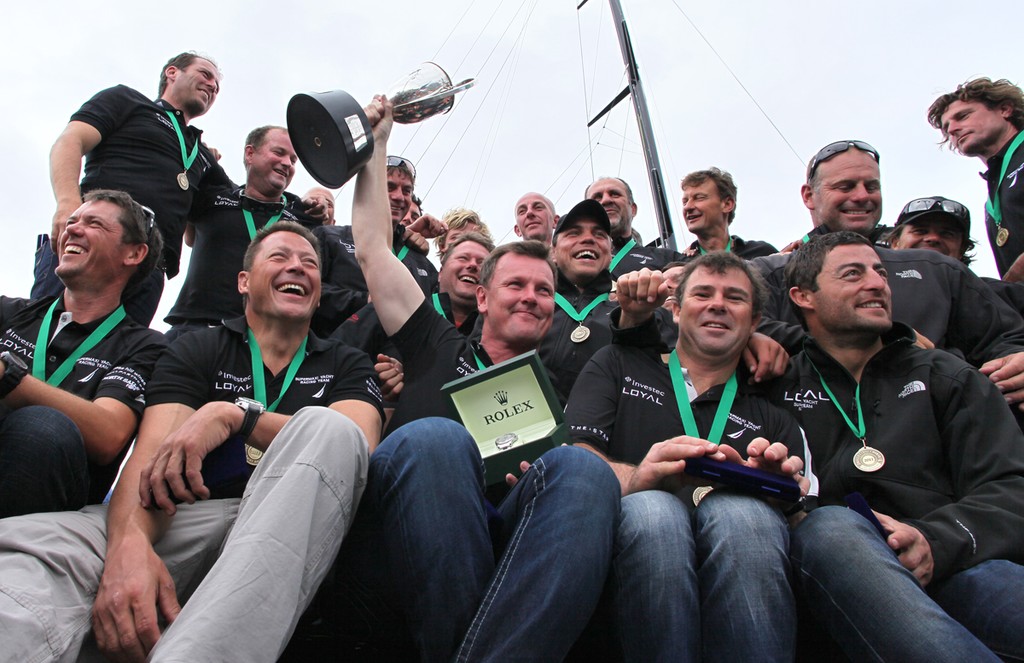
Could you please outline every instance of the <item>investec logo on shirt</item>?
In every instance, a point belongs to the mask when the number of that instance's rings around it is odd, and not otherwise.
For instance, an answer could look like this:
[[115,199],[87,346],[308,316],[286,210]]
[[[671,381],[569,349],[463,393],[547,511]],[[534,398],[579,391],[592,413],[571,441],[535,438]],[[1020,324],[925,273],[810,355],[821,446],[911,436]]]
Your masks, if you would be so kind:
[[15,354],[20,355],[30,360],[33,358],[33,353],[35,345],[34,343],[23,338],[11,329],[7,329],[5,333],[4,337],[0,342],[0,347],[4,350],[8,350]]
[[244,376],[238,376],[222,371],[218,371],[217,377],[213,388],[217,391],[225,391],[234,394],[246,393],[251,391],[252,376],[248,375]]
[[534,407],[529,399],[516,403],[510,402],[510,397],[508,391],[500,390],[493,395],[494,399],[502,408],[484,416],[485,425],[490,425],[501,422],[534,409]]
[[665,392],[642,383],[629,376],[625,376],[623,382],[622,395],[637,398],[655,403],[659,406],[663,404],[661,399],[665,396]]

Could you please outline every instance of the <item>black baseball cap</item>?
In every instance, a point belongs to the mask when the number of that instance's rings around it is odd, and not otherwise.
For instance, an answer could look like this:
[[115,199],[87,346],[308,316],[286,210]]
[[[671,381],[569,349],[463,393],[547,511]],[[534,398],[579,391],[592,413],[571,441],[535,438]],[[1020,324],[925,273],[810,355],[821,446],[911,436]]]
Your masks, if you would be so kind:
[[965,237],[969,236],[970,228],[970,212],[962,203],[940,196],[913,199],[905,205],[901,211],[896,222],[896,227],[929,215],[942,215],[953,219],[961,229]]
[[583,220],[590,220],[596,222],[606,233],[611,234],[611,226],[609,218],[605,209],[598,201],[591,199],[586,199],[575,205],[568,213],[560,217],[554,232],[555,235]]

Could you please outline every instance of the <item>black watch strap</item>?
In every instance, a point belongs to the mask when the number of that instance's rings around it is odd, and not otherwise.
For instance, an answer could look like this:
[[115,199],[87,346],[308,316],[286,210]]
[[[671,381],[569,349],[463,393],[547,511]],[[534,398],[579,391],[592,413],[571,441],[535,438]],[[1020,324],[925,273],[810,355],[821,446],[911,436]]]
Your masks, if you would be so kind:
[[258,422],[259,418],[265,411],[263,404],[255,400],[243,397],[238,397],[235,402],[235,405],[244,411],[244,415],[243,420],[238,433],[243,442],[247,441],[251,436]]
[[0,380],[0,398],[4,398],[8,395],[17,387],[28,372],[28,368],[26,363],[18,357],[9,351],[0,352],[0,360],[5,366],[4,374]]

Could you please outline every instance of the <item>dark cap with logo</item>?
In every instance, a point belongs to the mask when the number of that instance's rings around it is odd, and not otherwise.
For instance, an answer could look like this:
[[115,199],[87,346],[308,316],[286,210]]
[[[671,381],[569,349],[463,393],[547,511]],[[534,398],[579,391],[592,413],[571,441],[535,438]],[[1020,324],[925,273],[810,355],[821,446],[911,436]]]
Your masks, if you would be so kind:
[[933,196],[911,200],[906,204],[900,213],[896,222],[896,227],[930,215],[940,215],[954,220],[962,231],[965,237],[969,236],[970,228],[970,214],[968,209],[959,202],[939,196]]
[[610,220],[604,207],[597,200],[587,199],[577,204],[565,215],[561,216],[555,229],[554,234],[556,235],[584,220],[590,220],[596,222],[605,232],[610,234],[611,230]]

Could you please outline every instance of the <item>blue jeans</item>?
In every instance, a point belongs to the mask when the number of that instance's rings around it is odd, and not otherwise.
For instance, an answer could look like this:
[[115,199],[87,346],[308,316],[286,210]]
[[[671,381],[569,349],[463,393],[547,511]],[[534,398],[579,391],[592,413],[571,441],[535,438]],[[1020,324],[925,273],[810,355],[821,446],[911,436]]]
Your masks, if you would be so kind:
[[[866,519],[845,507],[827,506],[813,510],[791,534],[791,553],[796,585],[806,598],[811,610],[853,661],[918,661],[930,663],[998,660],[988,648],[930,598],[911,573],[900,564],[895,554]],[[989,591],[996,591],[995,583],[987,583],[983,591],[973,598],[959,597],[961,602],[974,604],[974,609],[985,610]],[[1012,601],[1019,625],[1021,595],[1019,588]],[[1018,654],[1020,634],[1017,630]]]
[[422,661],[460,660],[562,660],[592,614],[607,576],[619,506],[619,483],[608,465],[591,452],[564,446],[547,452],[531,466],[496,510],[503,521],[493,540],[489,533],[482,462],[477,447],[463,427],[448,419],[428,418],[410,423],[391,434],[371,456],[368,485],[351,532],[344,543],[336,565],[336,618],[347,635],[357,631],[374,640],[407,627]]
[[602,614],[606,603],[610,604],[616,638],[621,647],[623,660],[629,662],[700,661],[700,626],[699,589],[695,548],[690,512],[681,500],[667,491],[649,490],[628,495],[621,500],[621,519],[615,538],[615,550],[607,590],[602,599]]
[[89,487],[89,469],[83,441],[78,428],[66,415],[52,408],[41,406],[30,406],[14,410],[7,410],[0,420],[0,517],[36,513],[79,509],[87,503]]
[[704,661],[792,661],[795,655],[796,631],[796,609],[790,578],[788,526],[779,509],[758,498],[717,488],[703,498],[693,515],[693,530],[696,543],[701,600],[702,648]]
[[693,512],[677,497],[666,492],[651,490],[629,495],[621,500],[621,515],[608,587],[599,612],[604,618],[609,602],[618,642],[624,661],[792,661],[795,651],[795,603],[789,581],[788,528],[779,511],[758,498],[717,490],[707,496]]
[[1003,660],[1024,661],[1024,566],[1005,560],[989,560],[953,575],[928,587],[928,593],[948,614],[962,624]]

